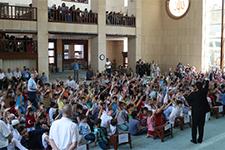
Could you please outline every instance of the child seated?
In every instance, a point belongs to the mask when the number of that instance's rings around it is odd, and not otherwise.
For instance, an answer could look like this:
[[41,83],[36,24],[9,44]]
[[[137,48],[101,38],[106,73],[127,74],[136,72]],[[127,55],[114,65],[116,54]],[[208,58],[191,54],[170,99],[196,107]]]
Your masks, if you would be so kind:
[[80,135],[82,135],[85,140],[89,142],[88,143],[94,142],[95,140],[95,136],[91,131],[90,127],[87,122],[87,117],[83,115],[83,116],[80,117],[81,120],[79,124],[79,131]]
[[148,117],[147,115],[147,129],[148,129],[147,133],[147,137],[154,136],[154,121],[153,116],[154,118],[154,114],[150,109],[147,113]]
[[42,145],[44,149],[45,150],[50,150],[51,148],[49,141],[49,133],[47,130],[46,132],[42,134]]
[[141,126],[146,126],[147,124],[148,110],[148,108],[146,107],[144,107],[139,114],[139,118]]
[[95,124],[94,133],[96,137],[96,143],[97,141],[99,146],[101,149],[105,149],[104,150],[109,148],[109,140],[107,136],[107,132],[106,128],[102,127],[101,126],[101,119],[98,119]]
[[169,122],[174,125],[176,117],[177,118],[178,117],[182,117],[183,115],[183,111],[182,102],[177,100],[175,106],[174,105],[171,113],[169,116]]
[[109,136],[113,135],[117,133],[117,120],[116,119],[112,119],[110,123],[109,133],[108,134]]

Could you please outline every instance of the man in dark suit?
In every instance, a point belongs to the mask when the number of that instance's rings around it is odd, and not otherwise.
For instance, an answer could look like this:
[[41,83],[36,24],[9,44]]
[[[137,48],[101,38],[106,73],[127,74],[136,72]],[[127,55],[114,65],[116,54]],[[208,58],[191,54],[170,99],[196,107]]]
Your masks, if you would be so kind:
[[[191,142],[195,144],[198,142],[198,143],[202,143],[203,138],[205,121],[205,117],[206,113],[210,111],[210,107],[207,100],[207,96],[209,84],[209,81],[206,81],[202,82],[197,82],[195,86],[196,90],[193,92],[188,96],[186,98],[188,102],[191,107],[192,115],[192,138]],[[197,140],[197,128],[199,135]]]

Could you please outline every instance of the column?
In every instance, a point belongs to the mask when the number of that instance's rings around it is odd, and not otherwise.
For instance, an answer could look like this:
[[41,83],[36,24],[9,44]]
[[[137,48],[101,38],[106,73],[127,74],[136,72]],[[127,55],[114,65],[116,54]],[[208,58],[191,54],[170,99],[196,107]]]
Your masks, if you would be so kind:
[[0,68],[3,69],[3,59],[0,59]]
[[106,27],[106,1],[104,0],[93,0],[91,4],[92,5],[91,8],[93,11],[98,13],[98,33],[97,37],[94,37],[91,41],[91,67],[92,67],[94,71],[98,71],[97,70],[101,72],[104,71],[105,67],[105,65],[106,59],[102,60],[99,59],[100,55],[104,55],[106,58],[106,31],[105,33]]
[[56,64],[57,62],[57,67],[59,70],[59,72],[62,72],[63,64],[63,57],[62,59],[63,55],[63,44],[62,46],[63,42],[62,44],[62,39],[57,39],[56,43],[57,47],[56,45],[57,50],[56,48],[57,60]]
[[128,67],[131,67],[134,72],[135,70],[136,62],[137,60],[142,58],[141,52],[142,50],[142,45],[141,47],[142,41],[141,43],[142,37],[142,5],[142,0],[136,0],[131,3],[135,3],[131,5],[137,10],[132,12],[136,12],[136,36],[134,37],[129,37],[128,40]]
[[128,66],[130,69],[131,67],[134,72],[136,67],[136,61],[140,58],[136,58],[137,54],[136,56],[136,44],[137,46],[136,42],[136,40],[137,42],[136,37],[132,37],[128,38]]
[[48,0],[33,0],[32,3],[33,1],[32,5],[35,7],[37,7],[37,32],[38,50],[38,72],[40,73],[45,72],[47,76],[48,74],[49,76],[49,71],[48,54]]

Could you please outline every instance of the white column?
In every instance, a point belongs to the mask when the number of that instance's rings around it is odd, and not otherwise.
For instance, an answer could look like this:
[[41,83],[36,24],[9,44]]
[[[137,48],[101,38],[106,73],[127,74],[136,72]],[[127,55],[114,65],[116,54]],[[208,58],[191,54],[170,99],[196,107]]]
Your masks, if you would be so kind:
[[38,50],[38,72],[40,73],[45,72],[47,76],[48,74],[49,76],[49,72],[48,55],[48,0],[33,0],[33,3],[32,3],[34,7],[37,7],[37,32]]
[[142,50],[142,45],[141,47],[142,41],[141,43],[142,37],[142,0],[134,0],[132,6],[133,7],[137,10],[133,11],[136,12],[136,36],[134,37],[129,37],[128,40],[128,67],[131,67],[135,72],[135,67],[136,61],[142,58],[141,52]]
[[93,12],[97,12],[98,14],[98,36],[92,39],[91,42],[91,66],[96,72],[97,70],[101,72],[104,71],[105,67],[105,60],[106,59],[102,60],[99,59],[100,55],[102,55],[106,56],[106,31],[105,33],[106,27],[106,1],[104,0],[93,0],[91,4],[92,4],[92,8]]
[[3,59],[0,59],[0,68],[3,69]]

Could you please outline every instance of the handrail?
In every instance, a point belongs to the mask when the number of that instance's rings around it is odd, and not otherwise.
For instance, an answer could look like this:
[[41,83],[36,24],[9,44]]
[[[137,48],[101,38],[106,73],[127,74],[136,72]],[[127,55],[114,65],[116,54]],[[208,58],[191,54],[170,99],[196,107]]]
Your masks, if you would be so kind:
[[20,6],[6,5],[0,5],[0,19],[6,19],[21,20],[36,21],[37,19],[37,8],[33,7]]
[[109,25],[124,26],[135,27],[136,25],[136,18],[133,16],[125,16],[114,14],[116,15],[112,14],[107,14],[106,17],[106,24]]
[[49,9],[49,22],[63,22],[72,23],[89,24],[97,24],[98,22],[98,14],[96,13],[85,12],[81,11],[73,10],[64,11],[53,9]]
[[0,39],[0,52],[12,52],[29,53],[37,53],[37,41],[30,39]]
[[79,3],[88,4],[88,1],[90,0],[63,0],[61,1],[70,2],[74,2]]

